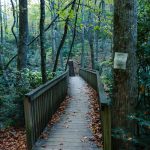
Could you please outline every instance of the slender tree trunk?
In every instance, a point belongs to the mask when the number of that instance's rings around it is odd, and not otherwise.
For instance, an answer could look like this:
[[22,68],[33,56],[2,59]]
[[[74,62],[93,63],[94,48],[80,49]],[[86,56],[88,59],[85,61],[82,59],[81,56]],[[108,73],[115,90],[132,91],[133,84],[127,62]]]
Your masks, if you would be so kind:
[[91,65],[92,69],[95,69],[95,62],[94,58],[95,60],[94,55],[94,49],[93,44],[93,40],[92,38],[91,40],[92,36],[90,36],[91,38],[89,40],[90,49],[91,57],[91,61],[92,65],[91,63],[92,67]]
[[66,70],[67,70],[67,66],[71,55],[74,44],[75,39],[76,35],[76,28],[78,16],[78,13],[80,4],[80,0],[79,0],[78,5],[76,12],[74,25],[74,29],[73,33],[72,40],[69,52],[66,64],[65,69]]
[[6,42],[7,32],[7,26],[8,28],[7,23],[7,8],[6,1],[4,1],[4,26],[5,36],[5,40]]
[[44,84],[47,80],[46,69],[46,53],[44,45],[44,31],[45,17],[45,0],[40,0],[40,8],[41,12],[40,21],[40,44],[41,48],[40,46],[41,50],[41,69],[42,77],[42,81]]
[[[110,4],[110,13],[113,14],[114,8],[113,4]],[[113,35],[111,38],[111,53],[113,50]],[[110,26],[111,26],[111,33],[113,30],[113,17],[112,19],[111,23],[112,22]]]
[[18,51],[17,65],[17,69],[20,70],[21,70],[26,67],[27,63],[27,55],[28,45],[27,47],[28,39],[28,15],[27,0],[19,0],[19,36]]
[[60,52],[60,63],[61,69],[64,69],[64,65],[63,54],[63,47]]
[[[98,30],[94,30],[94,43],[95,47],[94,45],[95,51],[95,59],[96,63],[98,63],[99,55],[99,43],[97,42],[99,42],[98,38],[99,36],[98,35],[100,34],[99,29]],[[100,24],[95,22],[97,22],[97,17],[95,17],[94,20],[94,26],[98,26]],[[97,4],[97,0],[95,0],[95,7]]]
[[[52,24],[51,30],[52,40],[52,61],[54,64],[56,53],[56,33],[55,32],[56,24]],[[49,3],[51,10],[51,20],[52,20],[56,17],[55,10],[55,2],[56,1],[52,0],[51,1],[49,0]]]
[[14,30],[14,28],[16,24],[16,17],[15,8],[13,0],[10,0],[11,2],[13,13],[13,17],[14,21],[13,19],[13,24],[11,28],[11,30],[15,38],[17,48],[18,46],[18,42],[16,34]]
[[76,5],[76,0],[74,0],[72,4],[71,8],[67,17],[66,20],[64,28],[64,33],[60,42],[56,55],[55,64],[54,62],[53,72],[56,72],[58,64],[58,60],[59,58],[60,52],[63,46],[67,35],[68,29],[69,18],[70,16],[71,11],[74,11],[75,3]]
[[1,38],[1,43],[3,43],[3,19],[2,8],[2,4],[1,0],[0,1],[0,24]]
[[90,48],[91,60],[91,65],[92,69],[95,69],[95,62],[94,51],[94,47],[93,43],[94,45],[93,39],[94,41],[94,36],[93,31],[94,33],[93,24],[94,20],[93,22],[93,16],[91,12],[89,12],[89,19],[88,17],[89,21],[87,22],[92,22],[89,28],[88,35],[88,39]]
[[18,36],[19,30],[19,20],[18,7],[18,0],[15,0],[15,7],[16,5],[15,10],[16,10],[15,14],[16,18],[16,24],[17,34]]
[[95,58],[96,62],[98,62],[99,56],[99,44],[98,33],[99,33],[96,29],[95,35],[95,39],[94,37],[95,41]]
[[[137,33],[137,1],[135,0],[114,0],[114,44],[113,51],[115,52],[119,52],[128,53],[127,67],[126,70],[116,69],[114,69],[114,84],[112,112],[112,125],[113,131],[116,136],[114,136],[112,141],[113,147],[114,150],[119,150],[123,149],[127,150],[132,149],[127,142],[122,143],[122,142],[121,138],[125,138],[128,139],[133,137],[134,127],[132,123],[127,119],[128,115],[129,115],[134,112],[134,108],[137,98],[138,91],[137,90],[137,64],[136,55]],[[120,134],[118,129],[125,131],[126,136],[123,135],[121,131]],[[120,141],[115,138],[118,134],[120,136]]]
[[3,66],[2,54],[0,50],[0,76],[4,67]]
[[84,26],[85,22],[84,17],[84,9],[85,11],[84,6],[84,2],[85,4],[84,0],[82,0],[82,11],[81,9],[82,17],[82,26],[83,24],[82,31],[82,45],[81,58],[81,67],[85,68],[84,67],[84,59],[85,55],[84,57],[85,53],[85,52],[84,48],[85,50],[84,46],[84,42],[85,44],[84,39],[85,35],[83,34],[85,34],[85,30]]
[[[103,56],[103,60],[105,60],[106,54],[107,52],[105,50],[105,44],[106,36],[103,36],[102,41],[102,46]],[[105,8],[106,10],[105,5],[105,1],[103,0],[101,1],[102,9],[102,15],[103,19],[106,19]],[[106,24],[102,22],[102,29],[105,25]],[[104,33],[104,30],[103,31]]]
[[[56,27],[57,25],[56,39],[57,39],[56,42],[57,44],[55,45],[59,45],[59,41],[61,40],[61,35],[60,37],[61,33],[60,30],[61,32],[61,24],[58,24],[57,22]],[[60,65],[63,71],[64,68],[64,65],[63,52],[64,49],[62,48],[60,52]],[[58,0],[58,12],[61,8],[61,2],[62,1]],[[60,20],[60,16],[58,19],[58,23]],[[57,48],[58,50],[58,47]]]
[[[105,60],[105,52],[106,54],[105,50],[105,46],[104,48],[105,44],[105,35],[101,37],[101,45],[100,56],[100,60],[101,62]],[[101,0],[100,5],[100,9],[102,10],[101,14],[101,18],[104,19],[106,18],[105,11],[105,1],[103,0]],[[105,24],[104,23],[100,21],[100,27],[101,29],[102,27],[101,32],[104,32],[103,27],[104,29]]]

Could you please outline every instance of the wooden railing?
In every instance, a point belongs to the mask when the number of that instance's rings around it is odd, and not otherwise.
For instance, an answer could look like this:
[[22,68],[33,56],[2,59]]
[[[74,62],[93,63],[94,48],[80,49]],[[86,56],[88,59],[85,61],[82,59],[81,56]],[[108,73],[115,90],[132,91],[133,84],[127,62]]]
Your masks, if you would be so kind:
[[51,117],[55,112],[59,106],[60,104],[64,99],[67,93],[68,77],[68,71],[65,72],[65,73],[54,79],[48,82],[27,94],[26,93],[24,102],[25,120],[26,128],[27,140],[28,150],[31,150],[36,141],[46,126]]
[[98,98],[100,106],[100,112],[102,124],[103,137],[104,145],[104,150],[111,150],[111,103],[110,99],[106,96],[103,85],[102,84],[100,80],[99,74],[98,71],[89,70],[85,69],[83,69],[83,68],[79,70],[79,75],[84,79],[97,91],[99,98]]

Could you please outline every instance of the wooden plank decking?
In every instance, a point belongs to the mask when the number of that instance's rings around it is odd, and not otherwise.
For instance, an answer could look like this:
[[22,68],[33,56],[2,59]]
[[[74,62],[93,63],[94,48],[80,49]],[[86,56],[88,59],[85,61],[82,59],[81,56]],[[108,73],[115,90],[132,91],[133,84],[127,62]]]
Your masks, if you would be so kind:
[[69,95],[71,99],[64,113],[61,117],[60,121],[54,125],[50,130],[49,128],[49,135],[47,139],[39,139],[36,143],[34,148],[32,149],[37,150],[101,150],[93,142],[88,140],[91,136],[92,138],[92,133],[90,129],[88,128],[89,124],[89,120],[87,116],[87,114],[89,111],[89,105],[88,100],[89,98],[87,85],[84,80],[80,77],[76,76],[77,77],[70,77],[69,82]]

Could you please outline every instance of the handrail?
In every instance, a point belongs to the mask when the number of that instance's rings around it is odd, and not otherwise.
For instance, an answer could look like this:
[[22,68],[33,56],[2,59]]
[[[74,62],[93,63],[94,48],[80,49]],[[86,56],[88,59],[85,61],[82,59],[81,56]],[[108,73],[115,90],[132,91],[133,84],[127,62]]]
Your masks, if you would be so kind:
[[43,131],[47,124],[50,119],[66,96],[68,87],[67,88],[68,82],[68,76],[69,74],[68,69],[66,72],[59,76],[44,84],[40,86],[34,90],[25,95],[24,106],[25,118],[26,130],[27,138],[27,142],[28,150],[31,150],[36,141],[39,137],[42,131]]
[[58,76],[58,77],[51,80],[42,85],[41,85],[35,89],[25,95],[25,96],[30,97],[30,100],[34,100],[35,99],[42,93],[46,91],[48,91],[46,90],[52,87],[64,78],[65,78],[67,73],[68,73],[68,71],[64,73],[63,74]]
[[79,75],[83,78],[97,91],[98,95],[98,101],[100,106],[100,110],[102,125],[103,136],[104,146],[104,150],[111,150],[111,101],[110,99],[106,94],[104,90],[103,84],[102,84],[100,80],[98,71],[94,70],[89,70],[84,68],[80,68],[79,73]]
[[[109,97],[107,96],[106,96],[103,85],[100,79],[99,78],[99,72],[96,70],[89,70],[84,68],[80,68],[79,74],[97,91],[101,105],[103,106],[104,105],[111,105],[111,101]],[[87,73],[89,77],[89,78],[84,75],[83,76],[83,71],[86,72],[87,72]],[[90,78],[89,74],[91,74],[92,77],[92,75],[95,76],[94,78],[93,76],[93,80],[90,80]]]

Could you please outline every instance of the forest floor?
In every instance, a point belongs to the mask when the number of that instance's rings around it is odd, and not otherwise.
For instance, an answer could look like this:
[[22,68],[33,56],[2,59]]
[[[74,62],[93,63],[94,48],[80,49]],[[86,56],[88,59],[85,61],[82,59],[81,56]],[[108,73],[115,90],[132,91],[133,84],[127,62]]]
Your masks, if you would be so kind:
[[23,128],[19,128],[11,127],[0,131],[0,150],[26,150],[26,136],[25,129]]
[[[84,94],[88,96],[88,101],[83,101],[83,104],[86,108],[87,106],[82,122],[84,119],[88,121],[86,127],[82,127],[85,132],[89,131],[90,135],[83,134],[79,139],[77,139],[80,144],[83,148],[83,145],[89,145],[86,143],[93,143],[92,145],[95,143],[98,147],[102,147],[103,144],[102,137],[101,125],[100,120],[99,107],[97,99],[97,93],[90,87],[84,81],[84,88],[80,87],[78,87],[78,96],[77,96],[79,100],[75,102],[74,97],[75,96],[67,96],[66,98],[60,106],[56,113],[54,114],[52,118],[49,122],[47,126],[50,130],[57,129],[54,127],[58,127],[59,130],[59,125],[64,116],[65,113],[67,113],[66,122],[64,119],[61,128],[64,128],[63,131],[66,132],[74,130],[78,130],[75,126],[72,129],[71,126],[73,125],[73,119],[72,121],[68,118],[74,119],[72,118],[77,119],[76,121],[78,122],[78,119],[82,119],[81,116],[84,114],[78,114],[80,113],[84,113],[82,112],[77,113],[77,110],[71,110],[70,112],[66,111],[70,106],[71,103],[77,104],[78,103],[78,109],[80,109],[79,107],[84,107],[79,105],[81,105],[80,102],[83,99],[80,99],[80,94],[81,96],[84,91]],[[15,128],[11,127],[4,130],[0,131],[0,150],[26,150],[26,136],[25,129],[23,128]],[[50,132],[46,132],[48,131],[46,130],[41,134],[40,138],[40,142],[41,140],[45,141],[48,140]],[[61,141],[58,143],[60,147],[65,150],[65,141]],[[40,144],[41,149],[46,149],[47,145],[46,144],[42,144],[41,146]],[[74,80],[73,86],[76,81]],[[69,122],[68,123],[68,119],[71,121]],[[72,132],[76,134],[75,131]],[[76,135],[71,135],[74,136]]]

